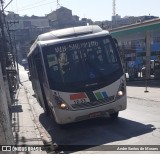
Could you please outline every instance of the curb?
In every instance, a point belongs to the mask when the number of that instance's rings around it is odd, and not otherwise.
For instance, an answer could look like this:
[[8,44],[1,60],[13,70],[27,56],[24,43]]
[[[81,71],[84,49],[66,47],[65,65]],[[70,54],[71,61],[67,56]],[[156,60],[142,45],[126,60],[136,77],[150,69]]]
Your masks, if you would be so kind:
[[30,111],[32,115],[33,119],[31,120],[34,122],[35,126],[35,128],[39,131],[40,135],[40,137],[44,145],[44,149],[43,150],[47,151],[45,152],[52,154],[50,153],[54,154],[56,145],[53,143],[51,137],[48,133],[43,127],[40,122],[39,123],[38,117],[33,106],[32,106],[30,101],[29,99],[30,97],[28,96],[32,95],[30,93],[24,85],[22,83],[23,88],[24,88],[28,103],[30,107],[31,111]]
[[127,96],[127,98],[135,99],[148,101],[156,102],[160,103],[160,101],[156,100],[146,99],[148,98],[144,98],[132,97],[134,96],[130,97],[132,96]]

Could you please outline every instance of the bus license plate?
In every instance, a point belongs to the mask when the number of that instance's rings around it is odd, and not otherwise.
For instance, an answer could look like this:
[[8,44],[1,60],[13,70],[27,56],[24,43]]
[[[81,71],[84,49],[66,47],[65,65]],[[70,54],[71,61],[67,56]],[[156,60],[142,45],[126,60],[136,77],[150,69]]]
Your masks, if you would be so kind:
[[92,118],[99,117],[103,115],[103,113],[101,112],[97,112],[89,114],[89,117]]

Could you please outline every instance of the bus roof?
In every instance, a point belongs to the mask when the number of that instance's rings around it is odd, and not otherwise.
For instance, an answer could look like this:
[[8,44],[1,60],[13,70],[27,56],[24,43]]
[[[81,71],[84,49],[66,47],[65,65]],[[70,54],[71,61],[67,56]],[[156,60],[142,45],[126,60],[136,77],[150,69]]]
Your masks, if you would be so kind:
[[68,37],[77,36],[86,34],[95,33],[102,31],[102,30],[99,26],[95,25],[91,25],[93,26],[84,26],[76,27],[68,28],[57,30],[56,30],[42,34],[38,36],[38,40],[40,41],[44,41],[48,40],[57,39]]
[[[32,50],[36,47],[39,42],[44,42],[48,41],[49,42],[54,40],[58,40],[67,38],[71,38],[79,36],[93,34],[98,33],[103,31],[99,26],[95,25],[90,25],[88,26],[83,26],[67,28],[58,30],[51,31],[43,34],[39,35],[36,40],[31,47],[28,56],[32,53]],[[107,33],[109,33],[108,30]]]

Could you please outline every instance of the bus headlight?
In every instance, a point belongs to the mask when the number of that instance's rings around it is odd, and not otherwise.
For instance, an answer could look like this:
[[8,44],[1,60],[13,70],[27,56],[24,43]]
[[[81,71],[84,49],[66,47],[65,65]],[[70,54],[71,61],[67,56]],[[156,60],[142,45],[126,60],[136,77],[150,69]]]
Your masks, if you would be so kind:
[[118,91],[118,96],[123,96],[123,91]]
[[68,109],[68,108],[67,104],[63,103],[61,103],[59,107],[62,109]]
[[60,109],[67,110],[70,108],[68,106],[67,103],[64,102],[61,98],[57,97],[55,97],[56,103]]
[[117,99],[118,99],[124,95],[126,90],[124,80],[122,80],[119,88],[117,94]]

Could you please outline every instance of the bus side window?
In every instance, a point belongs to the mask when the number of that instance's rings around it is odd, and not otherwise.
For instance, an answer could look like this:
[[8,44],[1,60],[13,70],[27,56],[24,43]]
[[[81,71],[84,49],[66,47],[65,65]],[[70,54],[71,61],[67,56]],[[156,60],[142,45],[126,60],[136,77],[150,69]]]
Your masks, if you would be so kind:
[[[36,54],[32,56],[33,61],[32,59],[33,74],[33,78],[36,80],[38,80],[42,83],[46,82],[45,81],[44,70],[42,64],[41,56],[40,52],[37,52]],[[35,49],[38,51],[38,48]]]
[[43,68],[42,62],[40,58],[39,58],[37,59],[36,60],[36,65],[38,76],[39,79],[41,83],[47,82],[45,80],[45,76]]
[[33,54],[31,57],[31,69],[32,67],[31,73],[31,77],[32,79],[36,79],[36,74],[35,71],[36,73],[35,67]]

